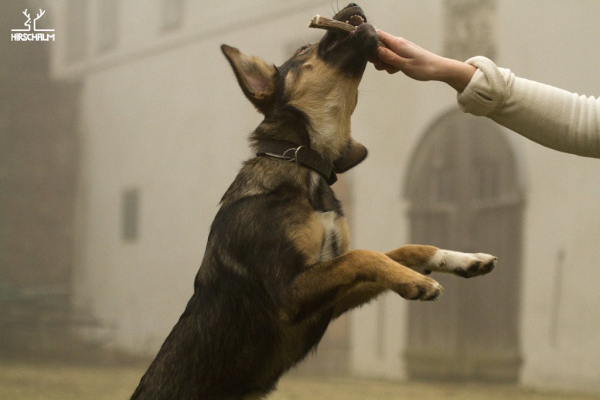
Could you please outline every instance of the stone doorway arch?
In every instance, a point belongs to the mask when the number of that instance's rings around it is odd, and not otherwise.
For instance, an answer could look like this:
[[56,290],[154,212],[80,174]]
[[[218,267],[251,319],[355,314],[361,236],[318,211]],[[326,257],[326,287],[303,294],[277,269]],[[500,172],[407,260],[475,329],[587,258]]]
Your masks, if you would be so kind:
[[410,303],[409,308],[409,329],[405,357],[408,376],[416,378],[457,379],[479,379],[505,381],[514,381],[518,379],[521,362],[519,343],[519,324],[523,198],[515,155],[502,129],[487,119],[472,117],[454,109],[439,118],[425,134],[414,155],[408,171],[406,195],[410,203],[410,220],[411,242],[425,244],[466,252],[483,252],[496,255],[500,259],[497,268],[488,276],[466,280],[453,276],[435,276],[445,288],[444,295],[435,303]]

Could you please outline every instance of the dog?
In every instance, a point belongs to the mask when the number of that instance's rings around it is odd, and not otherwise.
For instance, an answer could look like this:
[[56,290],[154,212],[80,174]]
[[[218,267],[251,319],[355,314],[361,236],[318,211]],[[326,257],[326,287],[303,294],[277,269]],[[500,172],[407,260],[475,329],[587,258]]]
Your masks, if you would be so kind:
[[349,35],[327,32],[317,44],[302,47],[279,68],[226,45],[221,46],[244,94],[265,118],[249,137],[257,156],[246,161],[224,196],[211,228],[204,257],[194,282],[194,294],[134,392],[132,399],[260,399],[273,390],[280,377],[316,347],[332,320],[390,290],[409,300],[435,300],[443,290],[440,284],[426,275],[433,271],[449,272],[466,278],[491,272],[497,262],[492,255],[460,253],[422,245],[407,245],[386,253],[364,250],[349,250],[349,233],[341,205],[330,186],[336,180],[336,173],[342,173],[361,163],[367,156],[367,149],[351,137],[350,120],[357,103],[359,85],[369,57],[377,47],[378,35],[360,7],[352,3],[333,17],[340,21],[349,21],[358,27]]

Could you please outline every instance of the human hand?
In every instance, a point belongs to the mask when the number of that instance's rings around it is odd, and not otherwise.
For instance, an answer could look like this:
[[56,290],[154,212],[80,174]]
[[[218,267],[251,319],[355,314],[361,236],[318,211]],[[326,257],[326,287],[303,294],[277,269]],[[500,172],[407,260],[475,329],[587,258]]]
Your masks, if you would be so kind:
[[422,81],[434,80],[438,79],[438,69],[437,67],[442,58],[424,49],[404,38],[391,35],[384,31],[378,30],[379,40],[389,48],[379,47],[371,59],[376,69],[381,70],[385,70],[391,74],[401,71],[411,78]]
[[374,65],[377,70],[384,70],[391,74],[401,71],[410,78],[421,81],[437,80],[447,83],[459,92],[463,91],[470,81],[476,70],[474,66],[461,62],[436,55],[401,37],[396,37],[378,29],[379,40],[389,48],[378,47],[375,53],[369,59]]

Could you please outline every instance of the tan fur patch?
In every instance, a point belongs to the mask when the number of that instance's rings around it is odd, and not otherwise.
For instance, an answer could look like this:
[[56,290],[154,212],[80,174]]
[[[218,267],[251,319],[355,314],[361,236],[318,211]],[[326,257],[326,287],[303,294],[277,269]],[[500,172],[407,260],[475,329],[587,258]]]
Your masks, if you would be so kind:
[[[330,261],[321,263],[306,271],[297,277],[294,282],[287,303],[291,310],[287,315],[293,316],[305,304],[328,293],[334,292],[336,296],[330,299],[328,304],[321,304],[322,309],[343,299],[346,306],[357,306],[357,303],[347,298],[353,290],[367,283],[372,283],[387,289],[392,289],[404,297],[413,299],[422,296],[426,297],[439,295],[442,289],[437,282],[393,261],[387,256],[381,253],[365,250],[354,250],[346,254]],[[374,285],[366,285],[364,293],[354,292],[361,295],[359,301],[366,301],[369,294],[375,296],[380,292]]]
[[358,284],[337,300],[334,310],[334,318],[336,318],[342,314],[350,310],[366,303],[375,298],[387,289],[386,287],[378,283],[367,282],[363,282]]
[[341,217],[337,220],[339,236],[340,240],[340,250],[341,254],[345,254],[348,250],[350,245],[350,237],[348,225],[346,218]]
[[439,249],[437,247],[424,245],[407,245],[386,253],[386,255],[395,261],[410,268],[417,269],[426,269],[428,266],[430,261]]
[[288,230],[288,237],[293,242],[296,249],[307,258],[306,265],[313,265],[319,261],[321,250],[321,245],[323,240],[324,230],[320,219],[317,212],[311,212],[307,222],[301,225],[291,226]]
[[326,157],[333,160],[338,158],[350,139],[350,118],[355,108],[360,78],[349,78],[337,69],[327,64],[318,58],[315,53],[312,58],[305,62],[298,73],[290,72],[286,78],[286,91],[290,99],[289,104],[304,112],[308,117],[311,123],[310,132],[313,149],[321,153]]
[[[323,218],[323,213],[311,212],[306,223],[295,225],[291,225],[288,231],[288,238],[293,242],[296,249],[306,257],[306,264],[309,266],[321,261],[323,256],[323,250],[322,245],[327,233]],[[349,232],[347,223],[344,217],[337,217],[333,222],[337,235],[340,253],[343,254],[347,252],[349,247]]]

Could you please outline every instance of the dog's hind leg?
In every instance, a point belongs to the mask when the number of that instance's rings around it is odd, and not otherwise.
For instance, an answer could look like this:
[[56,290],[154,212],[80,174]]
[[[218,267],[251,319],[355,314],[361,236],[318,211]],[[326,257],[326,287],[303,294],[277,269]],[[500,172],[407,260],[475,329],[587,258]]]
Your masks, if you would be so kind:
[[[321,310],[334,307],[340,300],[345,298],[349,293],[364,283],[373,283],[378,285],[384,290],[389,289],[394,291],[406,299],[433,300],[439,296],[443,289],[436,281],[395,262],[389,257],[381,253],[363,250],[355,250],[325,262],[317,263],[299,274],[292,282],[284,297],[284,317],[294,321],[298,321]],[[362,293],[365,302],[377,294],[373,287]]]
[[492,271],[496,264],[497,258],[488,254],[478,253],[472,254],[440,249],[433,246],[419,245],[407,245],[386,253],[388,257],[397,262],[423,274],[428,274],[433,271],[451,273],[466,278],[473,277],[486,274]]

